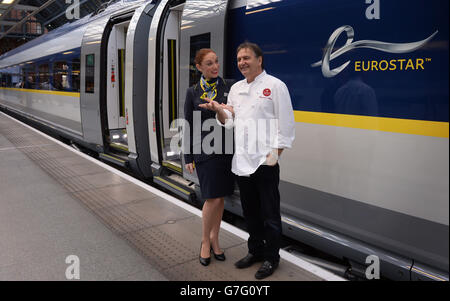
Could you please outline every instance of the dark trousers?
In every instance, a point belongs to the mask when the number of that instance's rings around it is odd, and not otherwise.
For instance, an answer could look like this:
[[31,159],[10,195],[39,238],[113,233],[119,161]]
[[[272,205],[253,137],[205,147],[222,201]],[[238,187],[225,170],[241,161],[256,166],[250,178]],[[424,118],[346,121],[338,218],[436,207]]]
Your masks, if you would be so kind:
[[280,257],[279,252],[281,241],[282,230],[280,208],[279,179],[280,170],[278,164],[272,167],[264,165],[260,166],[255,173],[248,177],[238,177],[238,183],[240,190],[241,203],[249,234],[248,247],[250,253],[257,256],[262,256],[267,260],[273,263],[278,262]]

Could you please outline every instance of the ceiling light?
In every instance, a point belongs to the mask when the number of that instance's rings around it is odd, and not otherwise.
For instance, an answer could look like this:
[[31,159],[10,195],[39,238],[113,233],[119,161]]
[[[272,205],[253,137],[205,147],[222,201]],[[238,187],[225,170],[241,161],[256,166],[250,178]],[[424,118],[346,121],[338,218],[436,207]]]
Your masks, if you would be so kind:
[[15,1],[13,0],[4,0],[0,3],[3,4],[10,4]]

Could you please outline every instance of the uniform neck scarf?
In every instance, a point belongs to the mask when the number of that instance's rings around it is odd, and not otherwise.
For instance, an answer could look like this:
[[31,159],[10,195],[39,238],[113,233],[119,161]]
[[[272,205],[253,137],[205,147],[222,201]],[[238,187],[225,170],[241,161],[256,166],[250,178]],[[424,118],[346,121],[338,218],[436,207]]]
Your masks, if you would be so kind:
[[217,86],[218,80],[214,78],[214,82],[210,83],[211,82],[206,81],[206,79],[202,76],[200,80],[200,85],[202,89],[204,92],[202,96],[199,98],[203,99],[208,98],[212,100],[214,100],[217,96],[218,92],[217,91]]

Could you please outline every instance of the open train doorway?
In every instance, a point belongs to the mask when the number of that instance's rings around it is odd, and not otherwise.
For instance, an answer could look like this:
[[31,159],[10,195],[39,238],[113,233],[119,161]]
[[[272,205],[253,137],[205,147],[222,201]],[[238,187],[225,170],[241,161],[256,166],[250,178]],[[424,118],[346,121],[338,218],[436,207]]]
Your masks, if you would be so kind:
[[171,147],[172,139],[176,138],[179,134],[180,129],[175,121],[179,118],[179,84],[179,42],[181,21],[181,17],[184,4],[182,4],[171,8],[165,26],[162,44],[163,58],[162,86],[161,97],[162,102],[160,108],[160,122],[162,150],[162,165],[180,174],[182,173],[180,148],[175,148]]
[[106,140],[110,149],[120,153],[128,154],[128,139],[126,127],[125,98],[126,73],[125,72],[126,60],[126,41],[128,29],[130,21],[125,21],[113,25],[109,36],[107,48],[106,84],[106,100],[108,127],[108,132],[106,136]]

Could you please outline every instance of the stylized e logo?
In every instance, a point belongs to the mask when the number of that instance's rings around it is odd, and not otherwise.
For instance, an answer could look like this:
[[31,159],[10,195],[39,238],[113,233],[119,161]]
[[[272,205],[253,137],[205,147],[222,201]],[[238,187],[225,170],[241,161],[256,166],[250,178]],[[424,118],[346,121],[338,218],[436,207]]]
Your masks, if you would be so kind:
[[[343,54],[342,49],[351,46],[354,38],[354,29],[350,26],[342,26],[335,31],[330,37],[327,43],[325,51],[323,57],[322,62],[319,62],[312,65],[312,67],[316,67],[322,64],[322,73],[326,78],[330,78],[335,76],[344,70],[350,63],[350,61],[348,61],[336,69],[330,70],[330,61],[340,55]],[[345,45],[340,49],[334,53],[331,53],[340,35],[346,31],[347,37],[347,41]]]
[[[368,48],[390,53],[405,53],[412,52],[422,47],[432,39],[438,32],[438,30],[425,40],[411,43],[389,43],[377,41],[363,40],[357,42],[353,42],[355,35],[353,28],[350,26],[346,25],[339,28],[333,32],[326,45],[322,60],[311,65],[311,67],[315,67],[322,66],[322,72],[325,78],[329,78],[334,77],[345,69],[352,61],[348,61],[339,67],[332,70],[330,68],[330,61],[354,49],[361,48]],[[338,39],[344,32],[347,34],[347,41],[344,46],[333,52],[334,46]]]

